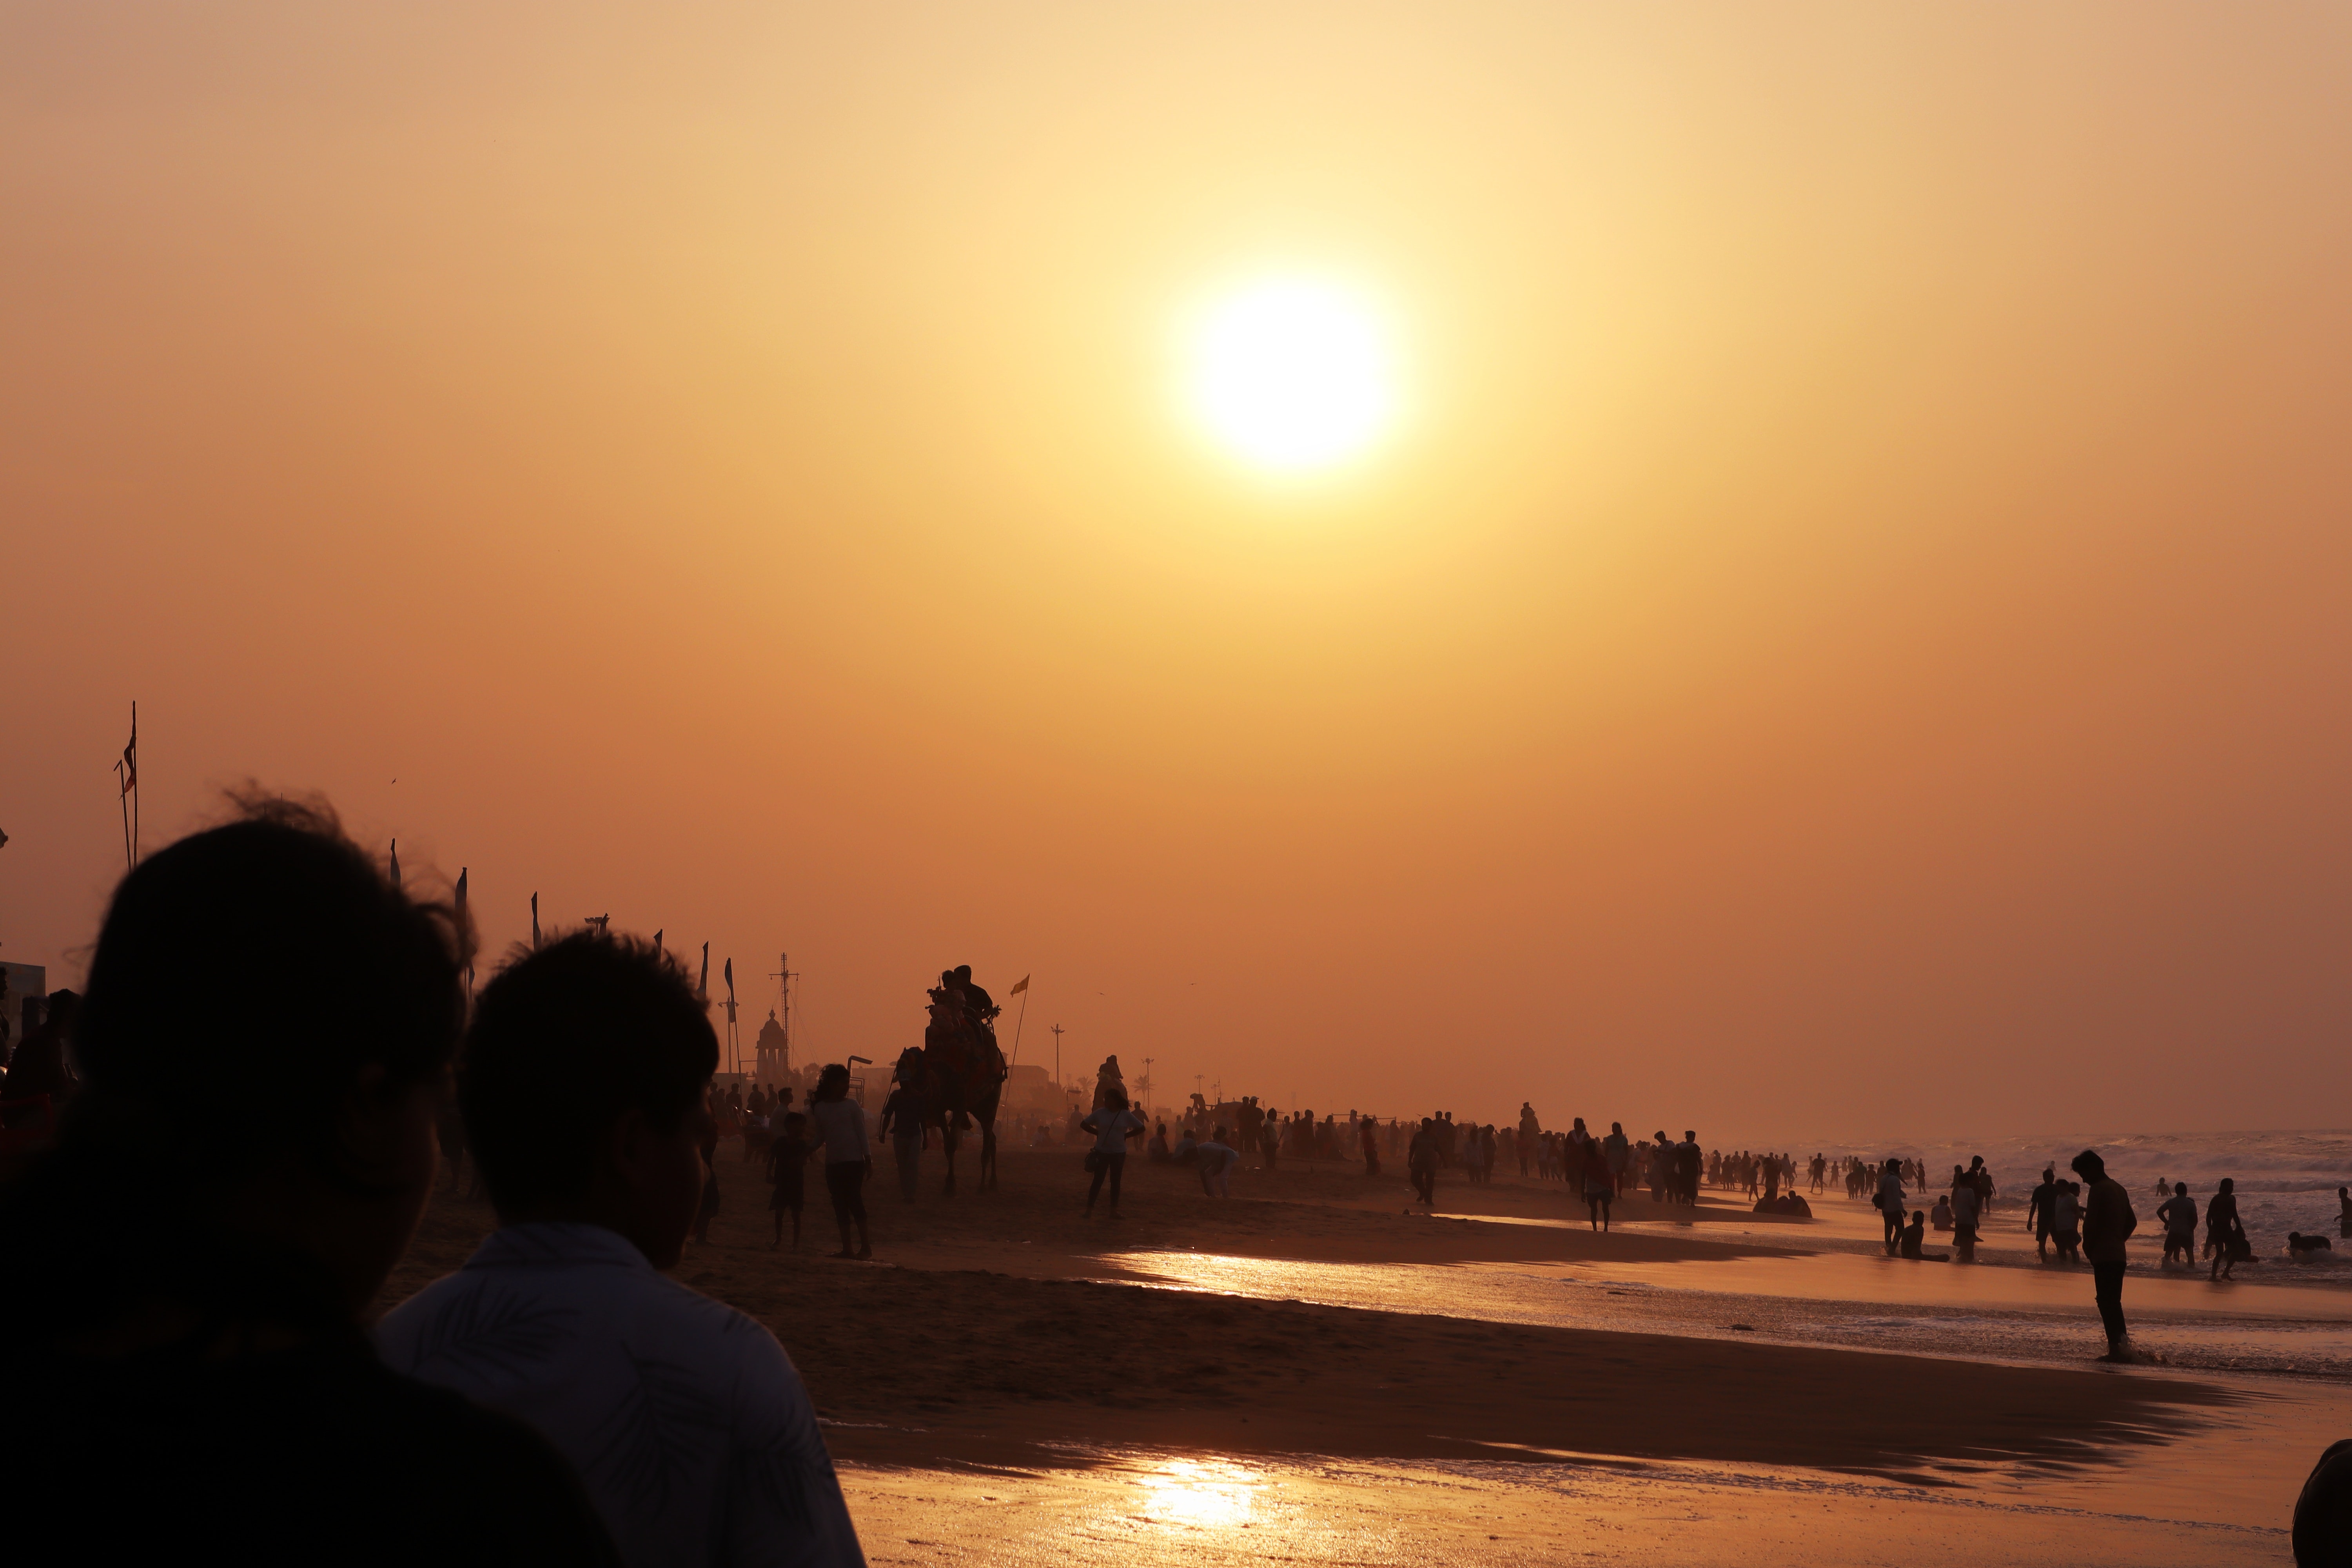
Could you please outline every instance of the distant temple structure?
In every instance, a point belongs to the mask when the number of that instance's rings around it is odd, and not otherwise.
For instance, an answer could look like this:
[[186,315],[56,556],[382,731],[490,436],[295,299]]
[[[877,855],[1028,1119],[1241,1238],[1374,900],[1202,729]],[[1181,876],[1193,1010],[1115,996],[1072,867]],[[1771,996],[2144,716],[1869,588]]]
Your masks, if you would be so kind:
[[761,1026],[755,1041],[755,1082],[771,1085],[782,1082],[791,1076],[790,1050],[787,1029],[779,1020],[775,1010],[771,1008],[768,1019]]

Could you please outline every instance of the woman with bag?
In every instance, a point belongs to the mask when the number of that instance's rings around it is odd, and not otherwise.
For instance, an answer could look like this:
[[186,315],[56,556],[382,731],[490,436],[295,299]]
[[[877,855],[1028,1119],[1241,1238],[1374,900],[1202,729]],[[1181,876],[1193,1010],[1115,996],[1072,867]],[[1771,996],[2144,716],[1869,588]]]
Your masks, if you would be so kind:
[[1145,1122],[1130,1110],[1124,1089],[1108,1084],[1103,1087],[1101,1104],[1079,1124],[1082,1130],[1095,1134],[1095,1144],[1086,1156],[1086,1169],[1093,1175],[1085,1212],[1089,1218],[1108,1176],[1109,1190],[1109,1217],[1118,1219],[1127,1140],[1142,1136]]

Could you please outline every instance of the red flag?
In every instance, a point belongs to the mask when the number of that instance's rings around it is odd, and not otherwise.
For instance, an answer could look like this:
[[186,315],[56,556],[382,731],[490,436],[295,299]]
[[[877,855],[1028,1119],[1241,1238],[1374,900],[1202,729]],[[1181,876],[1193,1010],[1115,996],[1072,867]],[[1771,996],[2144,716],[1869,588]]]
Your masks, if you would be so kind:
[[126,795],[137,785],[136,737],[136,710],[134,702],[131,735],[124,750],[118,771],[121,781],[121,793]]

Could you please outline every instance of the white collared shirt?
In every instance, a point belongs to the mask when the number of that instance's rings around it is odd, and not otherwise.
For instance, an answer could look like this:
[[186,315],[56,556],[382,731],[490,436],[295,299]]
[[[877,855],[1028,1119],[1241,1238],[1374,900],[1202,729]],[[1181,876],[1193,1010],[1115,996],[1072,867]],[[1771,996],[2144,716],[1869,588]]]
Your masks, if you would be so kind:
[[393,1370],[459,1393],[532,1424],[572,1461],[631,1568],[722,1564],[864,1565],[862,1552],[803,1383],[775,1337],[754,1319],[661,1276],[625,1237],[602,1226],[571,1222],[506,1226],[486,1239],[458,1272],[433,1283],[386,1315],[375,1332],[382,1355]]

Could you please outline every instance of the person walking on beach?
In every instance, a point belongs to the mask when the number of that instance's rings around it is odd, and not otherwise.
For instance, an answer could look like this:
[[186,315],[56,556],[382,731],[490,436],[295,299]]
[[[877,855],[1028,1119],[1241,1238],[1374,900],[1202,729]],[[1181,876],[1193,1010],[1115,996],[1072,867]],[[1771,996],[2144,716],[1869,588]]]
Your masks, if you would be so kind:
[[2166,1225],[2165,1250],[2160,1266],[2169,1266],[2177,1253],[2183,1263],[2193,1267],[2196,1233],[2199,1213],[2196,1201],[2188,1195],[2186,1183],[2175,1183],[2170,1194],[2157,1211],[2157,1217]]
[[[1360,1123],[1360,1142],[1367,1178],[1376,1178],[1381,1173],[1376,1120],[1368,1116]],[[1524,1166],[1526,1153],[1522,1151],[1521,1159]]]
[[2095,1299],[2107,1337],[2109,1360],[2132,1360],[2121,1298],[2127,1264],[2126,1244],[2137,1225],[2126,1188],[2107,1173],[2101,1155],[2086,1148],[2069,1163],[2088,1186],[2084,1218],[2084,1245],[2095,1275]]
[[2207,1206],[2207,1246],[2213,1260],[2209,1278],[2216,1281],[2233,1278],[2231,1272],[2236,1263],[2252,1258],[2252,1253],[2239,1214],[2233,1178],[2223,1178]]
[[768,1175],[772,1190],[769,1206],[773,1216],[774,1238],[772,1249],[781,1249],[786,1213],[790,1214],[794,1251],[800,1245],[805,1189],[805,1163],[813,1151],[806,1135],[807,1118],[798,1110],[783,1113],[781,1131],[767,1151]]
[[1607,1152],[1599,1141],[1588,1139],[1583,1147],[1582,1195],[1588,1205],[1590,1227],[1602,1232],[1609,1229],[1611,1202],[1613,1195],[1613,1177],[1609,1168]]
[[1705,1163],[1704,1154],[1696,1141],[1696,1130],[1686,1130],[1682,1142],[1675,1146],[1675,1153],[1679,1201],[1694,1206],[1697,1204],[1699,1187]]
[[[824,1151],[826,1183],[843,1243],[835,1258],[869,1259],[872,1254],[862,1187],[871,1173],[872,1163],[863,1107],[848,1097],[849,1077],[846,1064],[836,1063],[824,1066],[810,1105],[817,1133],[816,1143]],[[853,1224],[857,1237],[855,1250],[851,1244]]]
[[707,1124],[700,1136],[699,1152],[704,1166],[704,1178],[693,1235],[696,1245],[708,1245],[709,1227],[719,1209],[720,1202],[715,1170],[715,1158],[719,1136],[716,1120],[706,1118]]
[[2352,1188],[2338,1186],[2339,1208],[2339,1238],[2352,1238]]
[[1612,1195],[1622,1194],[1632,1162],[1632,1147],[1621,1122],[1612,1121],[1611,1133],[1601,1141],[1601,1148],[1609,1174]]
[[1127,1141],[1142,1136],[1145,1123],[1129,1110],[1124,1087],[1110,1084],[1103,1089],[1101,1104],[1081,1123],[1082,1130],[1095,1134],[1096,1145],[1087,1154],[1086,1163],[1092,1176],[1084,1214],[1089,1218],[1108,1177],[1109,1191],[1109,1218],[1118,1219]]
[[1424,1119],[1419,1131],[1414,1134],[1408,1151],[1408,1169],[1412,1184],[1423,1205],[1433,1207],[1433,1195],[1438,1152],[1435,1127],[1432,1119]]
[[1883,1163],[1874,1201],[1882,1213],[1885,1246],[1889,1256],[1895,1253],[1904,1223],[1905,1199],[1901,1164],[1897,1157],[1888,1157]]
[[2025,1226],[2035,1236],[2038,1261],[2048,1262],[2048,1246],[2054,1226],[2055,1204],[2058,1189],[2053,1167],[2045,1167],[2040,1183],[2032,1192]]

